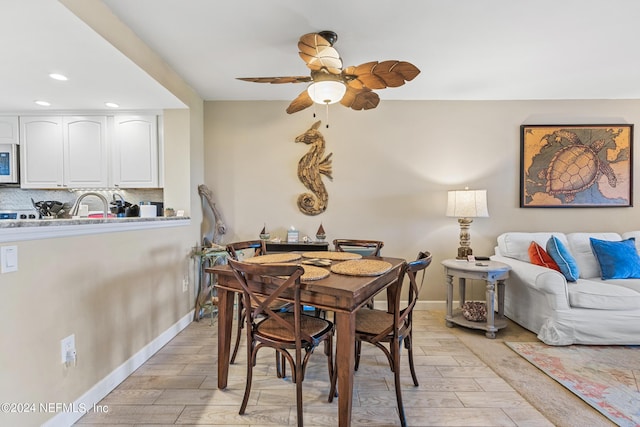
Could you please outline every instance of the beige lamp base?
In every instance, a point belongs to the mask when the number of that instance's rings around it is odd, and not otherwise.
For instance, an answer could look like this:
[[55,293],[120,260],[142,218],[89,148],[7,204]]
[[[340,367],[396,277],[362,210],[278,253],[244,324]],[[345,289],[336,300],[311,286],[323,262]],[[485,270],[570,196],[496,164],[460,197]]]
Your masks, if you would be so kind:
[[471,218],[459,218],[458,220],[460,227],[460,246],[458,249],[458,254],[457,259],[467,259],[470,254],[471,256],[473,252],[470,246],[470,235],[469,230],[470,226],[473,221]]

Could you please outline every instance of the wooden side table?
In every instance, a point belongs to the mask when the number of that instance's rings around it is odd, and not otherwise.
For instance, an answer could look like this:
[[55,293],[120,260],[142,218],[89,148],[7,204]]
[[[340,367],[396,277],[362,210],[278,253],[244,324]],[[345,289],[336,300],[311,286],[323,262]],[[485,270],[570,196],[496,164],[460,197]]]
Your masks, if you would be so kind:
[[204,313],[208,310],[211,317],[211,325],[213,325],[213,314],[217,309],[215,302],[214,304],[215,283],[216,279],[213,274],[207,274],[205,269],[217,265],[226,263],[227,252],[216,250],[210,248],[194,247],[192,250],[192,258],[197,259],[198,277],[198,288],[196,292],[196,297],[194,307],[194,321],[198,321],[203,317]]
[[[493,261],[471,262],[455,259],[445,259],[442,263],[445,269],[447,289],[447,313],[445,318],[447,327],[451,327],[455,324],[470,328],[485,330],[488,338],[494,339],[497,331],[507,326],[507,322],[504,316],[504,303],[505,281],[509,276],[510,266],[500,262]],[[465,319],[460,308],[453,309],[453,276],[459,277],[459,289],[460,307],[465,303],[466,279],[486,280],[486,297],[487,317],[486,322],[476,322]],[[496,284],[498,293],[498,311],[496,316],[494,304]]]

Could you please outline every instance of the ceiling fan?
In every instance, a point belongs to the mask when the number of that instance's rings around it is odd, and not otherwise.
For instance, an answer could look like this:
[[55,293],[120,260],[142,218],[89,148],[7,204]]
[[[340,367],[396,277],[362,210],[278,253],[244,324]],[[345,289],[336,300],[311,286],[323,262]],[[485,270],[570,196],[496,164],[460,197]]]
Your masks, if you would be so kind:
[[381,98],[372,90],[403,86],[406,81],[411,81],[420,73],[419,69],[409,62],[393,60],[368,62],[360,65],[343,68],[343,62],[338,52],[333,46],[337,39],[337,33],[330,31],[322,31],[317,33],[309,33],[302,36],[298,42],[299,54],[311,71],[310,76],[258,77],[245,77],[237,79],[252,82],[277,84],[286,83],[310,83],[307,89],[291,102],[286,111],[290,114],[300,111],[316,103],[329,105],[338,102],[347,107],[357,110],[366,110],[376,108]]

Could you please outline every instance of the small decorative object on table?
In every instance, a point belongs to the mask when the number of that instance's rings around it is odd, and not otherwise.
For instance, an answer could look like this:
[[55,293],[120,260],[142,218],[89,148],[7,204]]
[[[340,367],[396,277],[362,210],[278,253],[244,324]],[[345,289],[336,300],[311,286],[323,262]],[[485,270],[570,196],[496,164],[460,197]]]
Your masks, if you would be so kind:
[[319,241],[324,241],[326,238],[326,233],[323,227],[322,223],[321,223],[316,233],[316,240]]
[[477,322],[486,322],[486,303],[478,301],[469,301],[462,304],[461,309],[462,314],[465,319],[470,321]]
[[260,239],[263,240],[268,240],[270,237],[270,232],[269,234],[266,230],[266,224],[265,224],[259,235]]
[[292,226],[290,230],[287,231],[287,242],[290,243],[295,243],[299,241],[299,231],[295,230],[296,229]]

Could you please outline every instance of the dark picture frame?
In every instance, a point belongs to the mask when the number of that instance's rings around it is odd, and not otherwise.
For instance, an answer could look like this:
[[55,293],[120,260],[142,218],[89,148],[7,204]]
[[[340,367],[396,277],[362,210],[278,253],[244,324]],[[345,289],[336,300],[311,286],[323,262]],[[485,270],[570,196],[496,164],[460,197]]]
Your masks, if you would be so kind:
[[633,124],[600,124],[596,125],[520,125],[521,148],[520,175],[520,208],[580,208],[603,207],[632,207],[633,189]]

